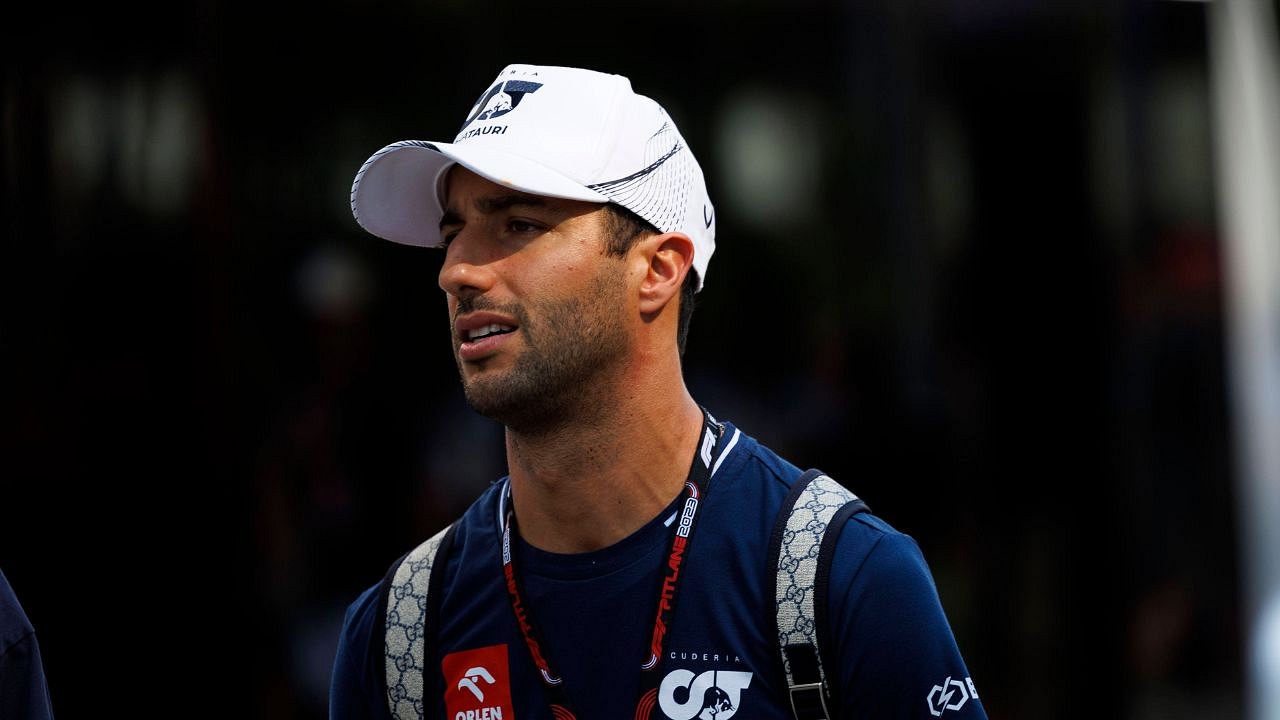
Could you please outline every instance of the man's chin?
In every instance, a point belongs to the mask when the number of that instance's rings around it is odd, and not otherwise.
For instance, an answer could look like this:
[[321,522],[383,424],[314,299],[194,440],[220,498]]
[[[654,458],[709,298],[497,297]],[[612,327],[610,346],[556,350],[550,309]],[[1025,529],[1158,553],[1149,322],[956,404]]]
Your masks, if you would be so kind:
[[489,388],[478,390],[473,386],[469,386],[464,389],[465,398],[472,409],[479,414],[510,428],[514,427],[518,429],[529,423],[530,409],[526,403],[522,403],[500,393],[494,392]]
[[568,406],[561,394],[547,391],[518,382],[513,382],[510,377],[499,378],[488,373],[463,382],[465,399],[474,411],[518,432],[539,433],[557,425],[564,419]]
[[496,356],[489,356],[481,359],[467,361],[461,359],[455,352],[455,361],[464,387],[473,383],[485,381],[499,373],[510,369],[503,367],[502,357]]
[[465,398],[474,410],[483,415],[497,419],[510,407],[526,401],[518,387],[514,387],[503,375],[491,369],[463,369],[462,381]]

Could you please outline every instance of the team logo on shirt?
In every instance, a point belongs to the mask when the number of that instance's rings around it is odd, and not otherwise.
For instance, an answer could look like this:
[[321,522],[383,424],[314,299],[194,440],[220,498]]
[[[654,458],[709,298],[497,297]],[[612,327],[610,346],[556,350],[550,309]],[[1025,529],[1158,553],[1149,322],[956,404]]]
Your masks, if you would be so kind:
[[515,716],[511,698],[507,652],[507,645],[502,644],[451,653],[442,658],[441,668],[445,682],[445,703],[449,720],[512,720]]
[[948,676],[941,685],[934,685],[927,696],[927,701],[930,713],[937,718],[948,710],[959,711],[970,698],[977,698],[978,694],[971,678],[965,678],[963,682]]
[[742,691],[749,686],[753,676],[752,672],[710,670],[697,675],[687,669],[678,669],[670,672],[663,680],[658,691],[658,705],[669,720],[728,720],[737,712]]

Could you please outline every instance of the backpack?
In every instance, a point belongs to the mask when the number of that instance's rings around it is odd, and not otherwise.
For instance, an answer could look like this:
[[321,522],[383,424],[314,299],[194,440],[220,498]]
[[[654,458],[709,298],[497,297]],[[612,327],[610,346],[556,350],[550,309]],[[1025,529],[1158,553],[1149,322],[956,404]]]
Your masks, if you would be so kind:
[[[832,559],[840,531],[852,515],[870,510],[864,502],[819,470],[810,469],[794,483],[776,519],[768,550],[769,566],[777,572],[773,595],[780,664],[787,683],[795,720],[834,720],[838,697],[822,653],[830,644],[827,591]],[[385,632],[371,643],[371,656],[385,662],[385,695],[391,716],[397,720],[423,720],[427,717],[424,698],[438,697],[443,688],[427,688],[426,651],[438,635],[439,609],[445,562],[451,549],[455,525],[450,525],[393,563],[380,585],[380,613],[384,618]]]

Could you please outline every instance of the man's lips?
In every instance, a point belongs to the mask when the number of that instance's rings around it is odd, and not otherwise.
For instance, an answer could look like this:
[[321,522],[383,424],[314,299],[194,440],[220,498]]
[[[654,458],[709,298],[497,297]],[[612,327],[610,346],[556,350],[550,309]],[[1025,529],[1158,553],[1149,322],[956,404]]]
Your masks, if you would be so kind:
[[461,342],[458,346],[458,357],[465,362],[475,362],[491,356],[500,350],[510,339],[515,331],[505,333],[489,335],[479,339]]
[[507,316],[490,312],[475,312],[462,315],[455,319],[454,326],[455,339],[458,344],[458,355],[461,360],[471,362],[485,358],[498,351],[518,328],[516,321]]

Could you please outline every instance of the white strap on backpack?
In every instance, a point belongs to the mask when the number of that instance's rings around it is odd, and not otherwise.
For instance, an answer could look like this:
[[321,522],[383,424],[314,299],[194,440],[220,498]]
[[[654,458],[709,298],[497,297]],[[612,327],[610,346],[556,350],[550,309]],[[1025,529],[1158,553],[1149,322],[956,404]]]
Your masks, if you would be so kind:
[[384,605],[385,624],[384,642],[386,694],[388,708],[394,720],[425,720],[425,662],[427,645],[432,644],[437,628],[434,618],[438,616],[440,582],[436,560],[441,549],[452,537],[452,524],[421,544],[393,566],[394,573],[387,584]]
[[835,717],[832,687],[833,671],[823,660],[823,653],[831,654],[827,602],[827,586],[835,543],[848,517],[869,509],[857,496],[818,470],[809,470],[796,481],[777,519],[770,547],[770,566],[776,568],[775,601],[777,638],[794,717],[798,720],[831,720]]

